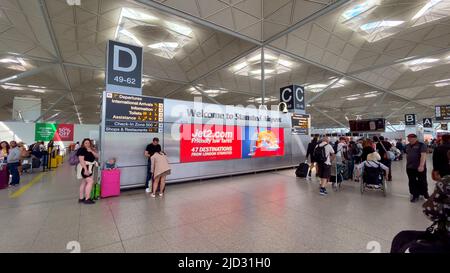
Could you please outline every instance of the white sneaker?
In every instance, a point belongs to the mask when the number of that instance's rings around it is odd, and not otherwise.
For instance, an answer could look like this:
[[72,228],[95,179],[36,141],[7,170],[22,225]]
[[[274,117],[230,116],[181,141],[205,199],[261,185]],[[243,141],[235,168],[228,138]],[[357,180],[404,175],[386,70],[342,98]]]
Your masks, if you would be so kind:
[[146,193],[150,193],[151,191],[151,189],[150,188],[146,188],[145,191]]
[[152,193],[150,196],[153,198],[157,197],[156,196],[156,195]]
[[164,194],[163,193],[159,193],[159,197],[163,197]]

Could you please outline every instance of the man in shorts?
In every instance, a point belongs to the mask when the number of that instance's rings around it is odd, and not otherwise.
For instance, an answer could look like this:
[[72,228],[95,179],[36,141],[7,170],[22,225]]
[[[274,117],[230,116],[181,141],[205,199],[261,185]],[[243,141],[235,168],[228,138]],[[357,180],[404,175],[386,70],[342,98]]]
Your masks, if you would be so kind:
[[314,152],[316,160],[318,164],[318,175],[320,179],[320,195],[327,195],[326,185],[327,185],[330,179],[331,175],[331,162],[334,158],[335,155],[333,147],[329,143],[329,137],[324,137],[320,143],[316,147]]

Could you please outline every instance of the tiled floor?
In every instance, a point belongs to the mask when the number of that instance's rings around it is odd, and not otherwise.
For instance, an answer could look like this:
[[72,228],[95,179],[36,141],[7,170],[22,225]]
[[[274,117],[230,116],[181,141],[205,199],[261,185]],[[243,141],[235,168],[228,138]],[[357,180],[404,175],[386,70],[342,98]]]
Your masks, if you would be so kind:
[[[69,241],[79,241],[82,252],[369,252],[366,247],[371,240],[381,243],[381,251],[388,252],[392,238],[398,232],[405,229],[425,229],[429,223],[421,213],[421,203],[410,204],[403,162],[395,162],[393,166],[394,180],[390,185],[390,192],[386,198],[379,192],[368,192],[361,196],[359,190],[359,183],[345,182],[340,192],[332,192],[326,197],[318,195],[318,182],[295,178],[293,169],[173,185],[169,186],[165,197],[152,199],[141,190],[125,191],[121,197],[105,199],[92,206],[77,204],[78,181],[74,178],[73,168],[67,165],[44,175],[41,181],[30,188],[18,198],[10,198],[11,188],[0,192],[0,252],[70,252],[65,248]],[[31,180],[34,175],[24,175],[22,186]],[[429,177],[430,191],[434,184]]]

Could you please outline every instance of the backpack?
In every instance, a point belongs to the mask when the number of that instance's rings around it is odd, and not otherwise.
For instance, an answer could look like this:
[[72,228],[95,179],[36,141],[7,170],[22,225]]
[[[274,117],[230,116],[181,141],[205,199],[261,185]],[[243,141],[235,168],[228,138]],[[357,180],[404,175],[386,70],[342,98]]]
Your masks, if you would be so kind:
[[362,151],[358,146],[357,144],[351,144],[351,149],[353,157],[354,156],[361,156],[362,152]]
[[69,164],[71,165],[75,165],[79,164],[79,159],[77,155],[77,151],[76,150],[71,152],[70,151],[69,158]]
[[314,150],[314,157],[315,161],[319,163],[323,163],[327,161],[326,151],[325,150],[325,146],[330,145],[328,144],[322,146],[321,147],[319,143]]

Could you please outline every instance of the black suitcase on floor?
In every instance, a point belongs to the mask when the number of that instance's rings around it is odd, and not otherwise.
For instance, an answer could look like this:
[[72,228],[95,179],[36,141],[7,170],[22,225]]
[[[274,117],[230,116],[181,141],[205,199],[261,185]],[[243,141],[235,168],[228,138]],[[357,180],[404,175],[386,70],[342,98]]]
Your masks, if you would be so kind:
[[32,160],[32,167],[35,168],[39,168],[41,164],[41,160],[39,158],[35,157],[33,157]]
[[296,176],[298,177],[305,178],[307,176],[309,168],[309,165],[306,163],[300,163],[296,170]]

